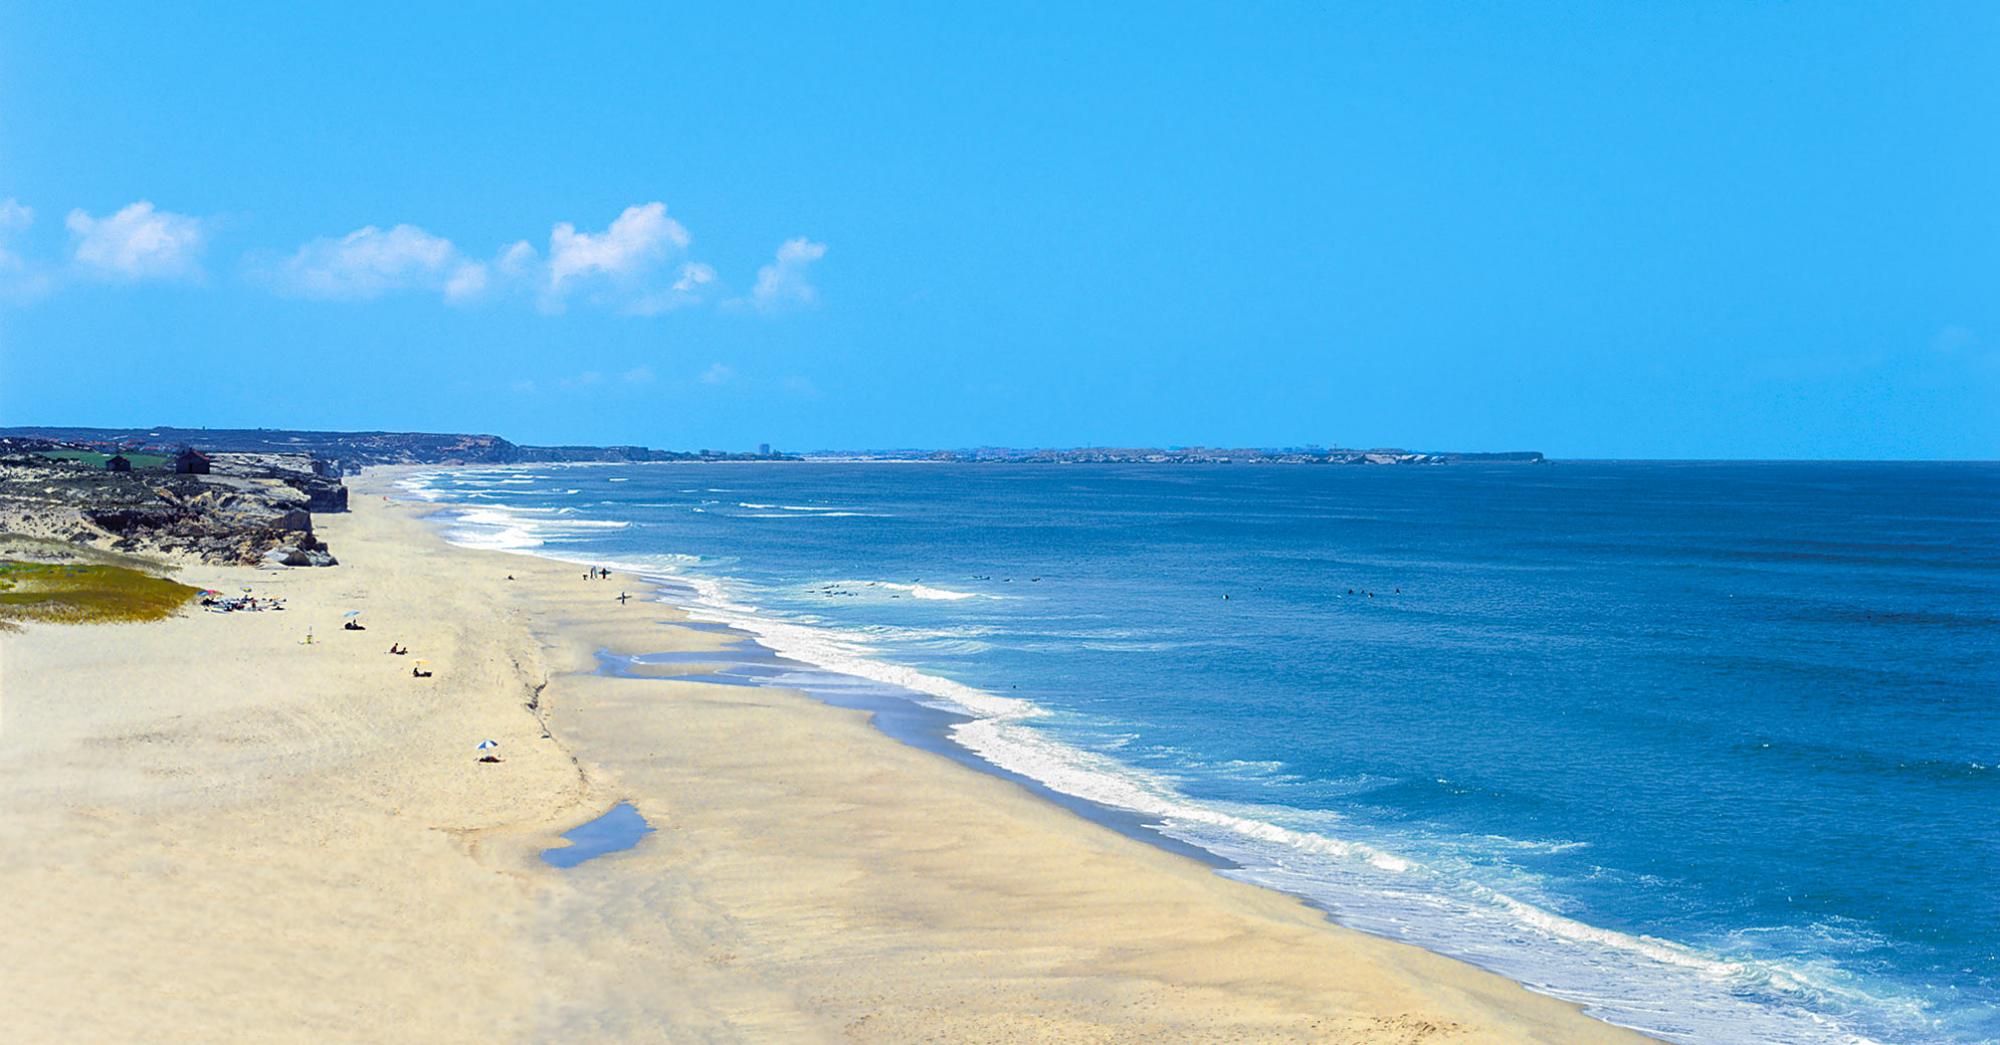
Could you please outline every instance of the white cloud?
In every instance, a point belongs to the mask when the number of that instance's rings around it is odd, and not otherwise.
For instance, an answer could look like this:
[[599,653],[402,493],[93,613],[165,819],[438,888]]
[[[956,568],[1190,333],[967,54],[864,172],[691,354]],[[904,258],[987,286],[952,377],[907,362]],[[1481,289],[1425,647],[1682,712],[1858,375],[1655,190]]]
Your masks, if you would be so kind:
[[593,275],[625,278],[638,274],[674,250],[685,249],[692,240],[684,227],[666,215],[665,205],[658,201],[626,208],[603,233],[579,233],[571,223],[563,222],[552,227],[549,245],[548,284],[551,291],[560,293],[565,283]]
[[634,314],[651,315],[697,303],[716,276],[713,266],[691,260],[680,264],[670,284],[659,267],[691,241],[686,229],[666,215],[664,204],[656,202],[628,207],[601,232],[580,232],[567,221],[552,226],[546,259],[525,239],[504,246],[490,261],[471,259],[450,240],[406,223],[386,230],[370,225],[341,237],[316,240],[304,245],[278,267],[276,284],[292,293],[327,299],[372,299],[392,291],[415,289],[439,292],[448,303],[461,304],[498,297],[532,297],[546,313],[564,312],[572,293],[582,293],[590,303]]
[[673,285],[672,289],[679,292],[691,292],[714,281],[716,277],[716,271],[711,265],[695,262],[682,266],[680,277]]
[[73,257],[80,267],[104,277],[128,280],[155,278],[184,278],[200,276],[199,256],[206,236],[200,219],[155,209],[149,201],[136,201],[106,218],[97,218],[80,209],[70,211],[65,222],[74,239]]
[[22,204],[16,198],[10,197],[0,201],[0,235],[28,227],[32,224],[34,216],[32,208]]
[[539,256],[530,244],[523,240],[514,243],[501,251],[495,265],[501,274],[510,278],[520,279],[532,275],[539,262]]
[[454,301],[484,288],[484,267],[464,261],[451,241],[413,225],[399,224],[388,230],[368,225],[338,239],[322,238],[303,245],[280,267],[280,282],[286,289],[305,296],[332,299],[372,299],[391,291],[411,289],[441,290]]
[[0,201],[0,302],[24,303],[40,297],[53,287],[52,277],[39,266],[31,263],[11,249],[8,242],[14,232],[25,229],[32,224],[34,216],[32,209],[10,197]]
[[[541,257],[527,241],[521,240],[502,248],[491,262],[468,262],[456,272],[445,288],[447,300],[459,304],[486,298],[535,294],[545,281]],[[550,312],[561,311],[559,303],[542,291],[540,299],[543,309]]]
[[701,302],[705,288],[715,281],[716,273],[712,266],[698,262],[690,262],[681,266],[678,277],[668,290],[640,294],[630,300],[624,309],[627,313],[637,315],[655,315]]
[[761,310],[772,311],[790,307],[803,307],[813,305],[818,299],[817,289],[807,280],[808,268],[825,254],[827,245],[799,237],[787,241],[777,250],[774,262],[761,268],[750,296],[751,303]]
[[653,381],[655,377],[653,370],[648,366],[642,364],[624,372],[620,377],[621,381],[630,384],[645,383]]
[[445,282],[444,293],[446,299],[456,304],[476,299],[485,293],[490,281],[488,266],[477,262],[461,263]]
[[[362,227],[344,235],[310,240],[286,255],[251,254],[250,277],[281,293],[328,300],[371,300],[396,292],[421,291],[454,305],[499,301],[532,302],[548,313],[561,313],[574,302],[631,315],[649,316],[702,304],[770,311],[814,305],[820,295],[808,276],[827,246],[802,237],[783,243],[746,293],[733,297],[714,265],[687,256],[693,238],[659,200],[627,207],[601,229],[580,231],[571,221],[551,225],[545,253],[525,239],[512,241],[490,256],[470,255],[451,240],[412,224]],[[62,269],[38,265],[16,253],[9,239],[33,223],[34,211],[12,198],[0,199],[0,298],[14,300],[37,295],[77,274],[127,281],[203,277],[201,257],[211,230],[204,219],[161,210],[143,199],[101,218],[79,209],[67,214],[73,264]]]
[[731,380],[734,376],[733,369],[720,362],[714,362],[700,376],[699,380],[703,383],[713,385],[723,384]]

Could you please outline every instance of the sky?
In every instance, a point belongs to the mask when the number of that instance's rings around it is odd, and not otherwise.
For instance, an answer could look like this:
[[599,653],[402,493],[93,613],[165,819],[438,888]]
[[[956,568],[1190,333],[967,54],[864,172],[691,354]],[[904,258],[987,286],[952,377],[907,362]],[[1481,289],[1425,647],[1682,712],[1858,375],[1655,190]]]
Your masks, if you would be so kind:
[[2000,4],[1889,3],[753,4],[479,7],[356,3],[298,12],[279,5],[16,4],[0,22],[0,423],[483,431],[530,443],[636,443],[679,449],[1174,445],[1537,449],[1559,457],[2000,458]]

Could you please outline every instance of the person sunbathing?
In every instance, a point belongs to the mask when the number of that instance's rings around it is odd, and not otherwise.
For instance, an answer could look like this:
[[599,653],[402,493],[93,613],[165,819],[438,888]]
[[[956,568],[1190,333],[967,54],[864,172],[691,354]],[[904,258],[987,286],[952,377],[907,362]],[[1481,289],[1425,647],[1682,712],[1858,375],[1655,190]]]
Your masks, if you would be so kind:
[[413,668],[413,677],[418,678],[431,678],[433,673],[429,671],[416,668]]
[[388,652],[395,655],[404,655],[408,652],[407,648],[393,642]]
[[367,630],[359,622],[350,620],[344,623],[343,628],[350,631],[356,631]]

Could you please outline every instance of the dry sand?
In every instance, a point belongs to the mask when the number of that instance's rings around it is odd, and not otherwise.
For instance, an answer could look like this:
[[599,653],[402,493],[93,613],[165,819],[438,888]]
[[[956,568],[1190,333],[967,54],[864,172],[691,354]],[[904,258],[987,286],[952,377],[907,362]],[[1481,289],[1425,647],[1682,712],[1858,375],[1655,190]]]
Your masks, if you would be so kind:
[[[32,628],[0,637],[0,887],[8,912],[0,965],[0,1036],[9,1041],[157,1040],[1172,1041],[1500,1042],[1641,1040],[1468,965],[1332,926],[1315,910],[1094,824],[1002,780],[883,737],[861,715],[774,690],[592,675],[598,648],[638,652],[709,648],[719,636],[665,624],[661,605],[612,600],[632,580],[585,581],[578,566],[446,546],[420,521],[421,507],[382,501],[379,472],[360,482],[353,512],[319,521],[342,566],[277,572],[188,566],[186,582],[287,597],[285,613],[186,615],[160,624]],[[630,800],[658,830],[634,849],[557,871],[538,852],[619,800]],[[498,739],[504,764],[477,764],[475,743]],[[340,630],[347,609],[361,609],[367,632]],[[436,676],[409,677],[420,656]]]

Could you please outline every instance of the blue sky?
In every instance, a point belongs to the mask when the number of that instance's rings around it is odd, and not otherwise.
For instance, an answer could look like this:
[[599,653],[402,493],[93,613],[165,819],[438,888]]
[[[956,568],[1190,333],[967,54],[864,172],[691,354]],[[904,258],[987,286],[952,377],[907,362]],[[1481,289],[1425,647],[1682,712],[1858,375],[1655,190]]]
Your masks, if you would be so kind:
[[1308,443],[1545,451],[1563,456],[2000,457],[2000,4],[1818,4],[836,5],[594,8],[588,15],[354,4],[301,15],[258,4],[193,14],[84,3],[15,7],[0,40],[0,422],[485,430],[527,442],[636,442],[679,448]]

